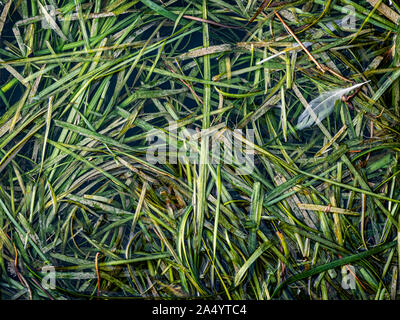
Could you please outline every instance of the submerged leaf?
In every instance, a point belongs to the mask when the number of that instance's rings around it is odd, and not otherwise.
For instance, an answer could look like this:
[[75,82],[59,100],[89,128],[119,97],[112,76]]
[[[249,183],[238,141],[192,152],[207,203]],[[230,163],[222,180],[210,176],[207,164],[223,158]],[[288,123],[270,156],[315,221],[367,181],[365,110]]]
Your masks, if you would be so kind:
[[357,84],[348,88],[331,90],[322,94],[315,99],[310,102],[303,113],[299,116],[298,121],[296,128],[300,130],[307,128],[315,124],[319,123],[327,117],[333,110],[336,101],[351,91],[363,85],[368,82]]

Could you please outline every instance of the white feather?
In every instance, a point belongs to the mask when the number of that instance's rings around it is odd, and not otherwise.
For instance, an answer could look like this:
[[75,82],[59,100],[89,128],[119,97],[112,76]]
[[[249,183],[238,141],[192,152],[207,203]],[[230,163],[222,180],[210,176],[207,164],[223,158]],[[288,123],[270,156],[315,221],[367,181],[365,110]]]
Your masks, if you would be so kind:
[[299,116],[298,121],[296,128],[300,130],[307,128],[315,124],[319,123],[327,117],[328,117],[333,110],[336,101],[351,91],[363,85],[369,81],[363,83],[357,84],[349,88],[337,89],[323,93],[315,99],[310,102],[303,113]]

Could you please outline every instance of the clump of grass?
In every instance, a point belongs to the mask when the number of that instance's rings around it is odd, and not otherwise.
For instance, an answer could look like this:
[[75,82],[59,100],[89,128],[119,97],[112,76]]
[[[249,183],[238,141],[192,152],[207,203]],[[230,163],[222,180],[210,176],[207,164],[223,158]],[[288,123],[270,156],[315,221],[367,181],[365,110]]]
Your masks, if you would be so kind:
[[[399,137],[400,101],[398,30],[399,5],[382,1],[227,1],[223,0],[167,1],[145,0],[83,1],[7,1],[0,4],[0,294],[3,299],[107,299],[121,297],[239,299],[399,299],[398,275],[400,256],[399,225]],[[178,147],[191,143],[181,136],[192,130],[211,130],[217,135],[237,129],[254,130],[254,141],[241,140],[254,149],[255,170],[248,174],[237,174],[235,163],[198,164],[187,161],[153,163],[145,156],[151,146],[148,134],[164,135]],[[311,101],[330,91],[344,89],[367,81],[364,85],[329,102],[332,113],[306,128],[296,126],[301,114],[310,107]],[[200,159],[206,159],[212,150],[208,140],[203,138],[195,150]],[[55,271],[56,287],[48,286],[48,266]],[[347,28],[345,22],[354,17],[355,28]],[[177,123],[176,133],[170,130],[171,121]]]

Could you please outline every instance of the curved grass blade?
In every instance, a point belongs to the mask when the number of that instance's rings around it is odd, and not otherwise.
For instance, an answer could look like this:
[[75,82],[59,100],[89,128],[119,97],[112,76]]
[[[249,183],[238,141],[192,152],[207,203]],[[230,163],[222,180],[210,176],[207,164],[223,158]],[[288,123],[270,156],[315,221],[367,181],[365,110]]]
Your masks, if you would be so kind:
[[272,298],[277,294],[285,287],[297,281],[308,278],[314,275],[319,274],[325,271],[348,264],[353,263],[357,261],[378,253],[394,246],[397,244],[397,241],[392,241],[392,242],[382,245],[375,247],[372,249],[356,254],[345,257],[323,265],[321,265],[310,270],[300,273],[289,278],[280,284],[275,290],[271,296]]

